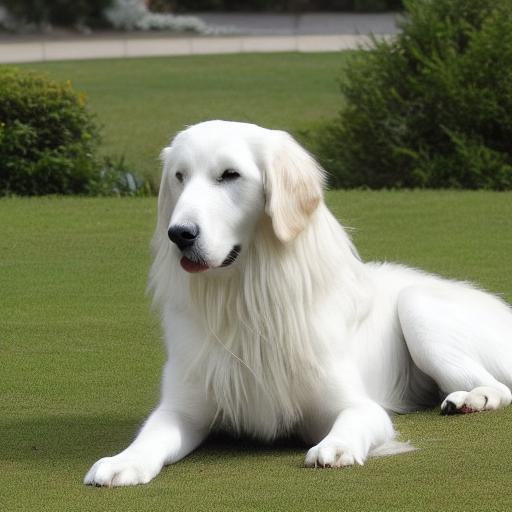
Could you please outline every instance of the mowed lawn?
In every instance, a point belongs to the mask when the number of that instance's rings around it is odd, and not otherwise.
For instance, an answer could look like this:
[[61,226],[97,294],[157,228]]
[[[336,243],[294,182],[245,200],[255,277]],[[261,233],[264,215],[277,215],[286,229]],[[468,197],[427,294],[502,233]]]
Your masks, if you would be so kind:
[[[10,511],[215,511],[281,511],[300,510],[343,511],[512,510],[512,407],[499,412],[442,418],[436,410],[394,418],[403,440],[410,439],[420,450],[399,456],[369,460],[365,466],[336,470],[315,470],[303,468],[304,447],[291,443],[272,447],[227,440],[211,441],[183,461],[164,470],[150,485],[133,488],[105,489],[86,487],[81,483],[86,470],[97,458],[123,450],[158,399],[160,369],[164,360],[158,317],[150,311],[145,289],[149,258],[148,245],[155,219],[155,199],[17,198],[1,200],[0,291],[0,510]],[[353,235],[364,259],[396,260],[461,279],[469,279],[512,300],[512,193],[475,192],[341,192],[329,192],[326,199],[344,224],[355,228]]]
[[256,123],[269,128],[284,129],[299,136],[327,119],[335,117],[341,101],[337,81],[346,63],[347,53],[306,54],[285,53],[277,54],[222,55],[137,59],[31,63],[20,67],[48,73],[51,78],[62,81],[71,80],[75,90],[85,92],[88,103],[103,127],[104,142],[102,150],[105,154],[117,156],[125,155],[126,161],[145,176],[156,176],[159,169],[158,157],[161,150],[175,133],[188,125],[210,119],[222,119]]

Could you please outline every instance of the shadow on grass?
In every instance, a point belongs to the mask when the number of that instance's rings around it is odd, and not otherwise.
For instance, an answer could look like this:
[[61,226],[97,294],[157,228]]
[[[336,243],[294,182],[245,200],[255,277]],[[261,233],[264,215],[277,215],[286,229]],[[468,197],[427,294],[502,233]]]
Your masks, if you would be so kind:
[[[135,436],[142,422],[141,418],[101,416],[48,416],[44,417],[13,420],[0,420],[0,460],[26,461],[49,460],[89,460],[117,453],[126,447]],[[296,438],[280,439],[270,444],[247,438],[238,438],[222,433],[212,434],[194,454],[194,458],[198,456],[207,456],[210,460],[221,456],[223,460],[231,457],[235,458],[259,456],[266,453],[293,454],[303,451],[306,446]]]

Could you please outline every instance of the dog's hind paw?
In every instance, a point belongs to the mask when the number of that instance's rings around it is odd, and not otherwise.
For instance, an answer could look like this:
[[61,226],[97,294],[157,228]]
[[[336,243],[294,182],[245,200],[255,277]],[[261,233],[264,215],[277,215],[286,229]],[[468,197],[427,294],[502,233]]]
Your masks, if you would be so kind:
[[471,391],[458,391],[450,393],[441,404],[441,414],[445,415],[460,414],[464,414],[489,410],[497,410],[511,403],[499,390],[491,387],[483,386],[475,388]]

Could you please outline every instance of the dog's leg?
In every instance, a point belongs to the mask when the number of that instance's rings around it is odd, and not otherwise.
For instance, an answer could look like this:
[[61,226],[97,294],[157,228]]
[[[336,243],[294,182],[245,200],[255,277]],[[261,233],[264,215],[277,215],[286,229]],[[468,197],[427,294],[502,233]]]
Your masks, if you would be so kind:
[[[390,418],[384,409],[374,402],[367,399],[343,410],[337,417],[327,436],[318,444],[309,450],[306,456],[305,463],[306,467],[338,467],[352,465],[356,463],[362,465],[372,450],[381,446],[394,439],[395,433]],[[397,453],[412,449],[406,445],[400,447],[398,442],[390,452]]]
[[85,477],[84,483],[88,485],[106,486],[111,487],[133,485],[149,482],[158,474],[164,465],[178,461],[196,448],[206,437],[207,432],[206,428],[198,428],[193,421],[188,420],[185,416],[167,411],[162,404],[150,415],[137,437],[129,447],[115,456],[102,458],[94,464]]
[[182,385],[186,381],[180,373],[179,364],[168,362],[164,370],[162,400],[159,406],[149,417],[136,438],[125,450],[115,456],[102,458],[95,463],[85,477],[84,483],[89,485],[106,486],[117,486],[134,485],[149,482],[158,474],[164,465],[177,462],[195,449],[207,436],[214,413],[212,406],[200,390],[188,385]]
[[502,341],[512,335],[512,316],[503,304],[481,292],[471,290],[469,299],[460,289],[451,293],[444,290],[441,294],[432,289],[415,286],[401,292],[398,302],[398,314],[407,345],[414,362],[422,371],[434,379],[442,392],[447,395],[441,406],[441,412],[445,414],[464,413],[498,409],[511,404],[512,396],[510,389],[499,380],[503,379],[509,386],[512,375],[511,365],[512,353]]

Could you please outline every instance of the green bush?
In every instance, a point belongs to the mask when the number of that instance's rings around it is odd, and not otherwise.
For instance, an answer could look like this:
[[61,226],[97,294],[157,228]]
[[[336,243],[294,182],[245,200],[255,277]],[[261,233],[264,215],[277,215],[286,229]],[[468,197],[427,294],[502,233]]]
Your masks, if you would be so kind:
[[317,151],[323,164],[332,174],[332,185],[338,187],[402,187],[511,189],[512,182],[512,0],[405,0],[407,14],[401,25],[402,31],[394,41],[376,43],[375,49],[355,54],[340,85],[344,101],[338,118],[319,132],[316,138]]
[[99,131],[85,104],[84,96],[74,92],[70,83],[61,84],[50,80],[45,76],[9,68],[0,68],[0,195],[88,194],[101,195],[139,195],[151,192],[145,183],[129,171],[122,158],[117,162],[107,158],[100,160],[96,154],[100,139]]
[[5,6],[10,13],[17,19],[25,23],[32,23],[39,25],[48,23],[53,25],[62,26],[71,26],[79,24],[94,25],[103,23],[103,10],[112,4],[112,0],[0,0],[0,4]]
[[91,179],[98,173],[98,165],[95,156],[95,151],[99,141],[98,130],[89,112],[85,107],[83,95],[77,94],[73,91],[70,83],[60,84],[52,81],[44,76],[3,67],[0,74],[0,194],[35,195],[57,193],[87,193]]
[[90,190],[91,194],[102,196],[149,196],[158,194],[158,183],[151,183],[151,181],[142,179],[139,175],[132,171],[123,158],[114,159],[106,156],[103,160],[99,173],[90,184]]

